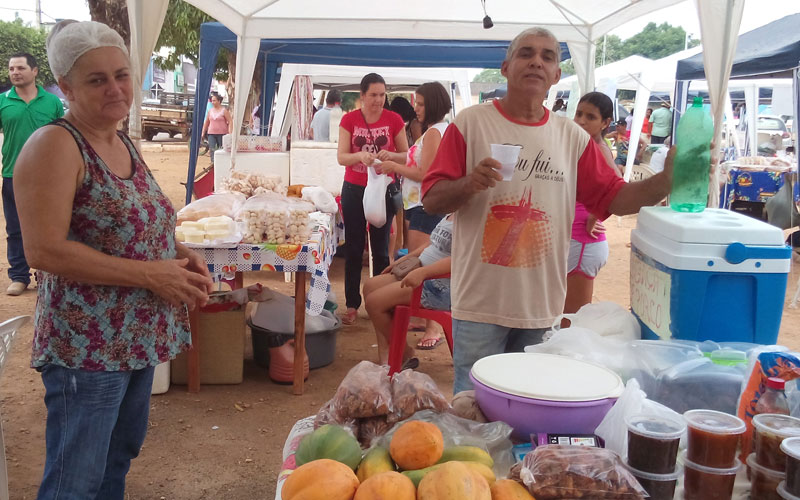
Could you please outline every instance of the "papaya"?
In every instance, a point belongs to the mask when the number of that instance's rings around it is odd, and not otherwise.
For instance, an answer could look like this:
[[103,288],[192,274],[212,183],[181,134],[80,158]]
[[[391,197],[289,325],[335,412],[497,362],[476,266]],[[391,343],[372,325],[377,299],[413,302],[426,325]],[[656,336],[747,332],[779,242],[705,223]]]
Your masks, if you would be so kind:
[[282,500],[352,500],[359,486],[359,481],[351,468],[343,463],[329,459],[319,459],[307,463],[299,467],[289,475],[282,488],[281,494]]
[[441,458],[444,447],[442,432],[432,423],[420,421],[411,421],[403,424],[395,431],[390,443],[390,455],[401,470],[412,470],[421,469],[433,465]]
[[323,458],[335,460],[342,463],[355,470],[361,461],[362,455],[362,450],[357,440],[343,428],[335,425],[326,424],[320,427],[302,439],[295,454],[296,462],[298,466]]
[[444,449],[442,456],[438,462],[438,463],[442,463],[450,461],[475,462],[481,463],[492,469],[494,465],[493,459],[487,451],[481,448],[474,446],[452,446]]
[[451,461],[440,465],[434,470],[423,477],[419,484],[417,492],[417,500],[491,500],[490,486],[483,477],[466,466],[464,462]]
[[[475,462],[460,462],[471,471],[477,473],[485,479],[490,485],[494,483],[496,479],[496,477],[492,469],[482,464]],[[418,486],[423,478],[431,472],[440,468],[444,464],[440,463],[423,469],[407,471],[403,471],[402,474],[411,479],[415,486]]]
[[410,479],[398,472],[390,471],[377,474],[362,482],[355,494],[354,500],[416,500],[416,489]]
[[504,480],[499,480],[490,486],[492,500],[535,500],[525,487],[516,481],[509,479],[502,479]]
[[367,452],[358,467],[357,474],[359,481],[363,482],[367,479],[377,474],[395,470],[395,466],[390,456],[389,452],[386,448],[378,446],[373,448]]

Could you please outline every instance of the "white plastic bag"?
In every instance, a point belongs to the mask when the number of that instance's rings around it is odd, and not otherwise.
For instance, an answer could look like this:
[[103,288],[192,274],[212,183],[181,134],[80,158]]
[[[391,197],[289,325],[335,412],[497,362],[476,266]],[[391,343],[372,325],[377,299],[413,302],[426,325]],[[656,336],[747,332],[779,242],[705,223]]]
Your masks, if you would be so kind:
[[363,198],[363,207],[366,220],[374,227],[383,227],[386,223],[387,218],[386,213],[386,192],[388,185],[392,183],[392,178],[387,175],[377,173],[376,169],[372,166],[368,168],[368,181]]
[[[626,419],[631,416],[642,414],[668,418],[679,421],[683,420],[682,416],[669,408],[646,398],[646,394],[641,389],[636,379],[630,379],[627,383],[625,389],[615,404],[596,428],[595,433],[605,441],[605,448],[614,451],[622,457],[627,456],[627,428]],[[680,445],[682,449],[685,445],[685,437],[682,437]]]
[[641,338],[641,328],[633,313],[613,302],[607,301],[603,302],[586,304],[573,314],[563,314],[556,318],[551,330],[556,331],[560,329],[561,320],[565,318],[569,320],[571,328],[578,327],[589,329],[605,337],[615,337],[621,340],[633,340]]
[[524,351],[529,352],[559,355],[598,364],[612,370],[625,379],[628,373],[637,367],[636,360],[625,355],[629,353],[626,341],[613,337],[603,337],[590,329],[575,326],[547,333],[551,337],[541,344],[526,346]]
[[307,186],[302,188],[302,198],[311,202],[316,206],[317,210],[325,213],[334,214],[338,212],[338,207],[334,198],[333,195],[323,188],[318,186]]

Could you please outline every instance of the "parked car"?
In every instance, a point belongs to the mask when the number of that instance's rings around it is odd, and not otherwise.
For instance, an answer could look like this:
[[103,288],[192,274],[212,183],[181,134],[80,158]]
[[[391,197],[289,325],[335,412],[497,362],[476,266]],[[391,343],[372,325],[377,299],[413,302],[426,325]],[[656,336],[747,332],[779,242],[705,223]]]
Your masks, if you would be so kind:
[[757,118],[757,123],[758,145],[767,142],[772,143],[776,151],[783,150],[792,145],[792,140],[787,127],[784,121],[781,117],[773,115],[759,115]]

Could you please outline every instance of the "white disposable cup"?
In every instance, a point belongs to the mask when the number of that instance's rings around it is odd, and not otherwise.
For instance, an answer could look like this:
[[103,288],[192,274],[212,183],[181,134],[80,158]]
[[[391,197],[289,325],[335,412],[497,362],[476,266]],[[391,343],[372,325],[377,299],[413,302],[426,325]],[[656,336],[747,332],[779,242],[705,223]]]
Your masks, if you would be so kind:
[[491,156],[501,164],[501,168],[499,170],[503,181],[508,181],[512,180],[515,167],[522,147],[517,145],[497,144],[491,144]]

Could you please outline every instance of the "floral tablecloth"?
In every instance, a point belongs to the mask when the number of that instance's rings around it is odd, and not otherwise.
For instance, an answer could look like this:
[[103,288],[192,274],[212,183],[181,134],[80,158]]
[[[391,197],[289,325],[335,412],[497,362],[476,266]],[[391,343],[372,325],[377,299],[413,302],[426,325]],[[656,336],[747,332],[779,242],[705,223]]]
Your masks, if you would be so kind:
[[[732,201],[748,201],[765,203],[771,197],[775,195],[785,182],[785,176],[794,174],[791,172],[741,170],[733,167],[728,173],[727,182],[721,194],[720,207],[730,208]],[[794,191],[794,198],[796,203],[800,202],[800,192],[795,182]]]
[[306,312],[311,315],[319,315],[322,311],[329,294],[331,287],[328,277],[328,270],[343,232],[343,227],[338,216],[328,215],[326,219],[315,225],[307,243],[302,245],[292,244],[240,244],[233,248],[203,248],[199,249],[215,279],[229,279],[237,272],[265,270],[279,272],[307,272],[311,275],[306,301]]

